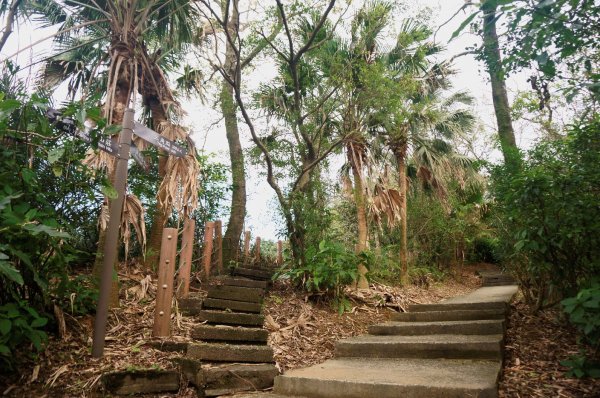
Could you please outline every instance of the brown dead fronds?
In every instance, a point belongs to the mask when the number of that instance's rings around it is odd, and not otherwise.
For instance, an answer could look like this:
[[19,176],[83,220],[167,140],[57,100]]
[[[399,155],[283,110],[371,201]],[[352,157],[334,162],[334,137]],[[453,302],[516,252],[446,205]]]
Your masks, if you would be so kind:
[[166,169],[166,174],[160,186],[157,196],[161,204],[165,208],[173,208],[179,212],[182,213],[185,208],[188,213],[192,211],[197,207],[198,201],[198,179],[200,172],[200,166],[195,156],[189,153],[186,157],[178,158],[172,156],[168,158]]

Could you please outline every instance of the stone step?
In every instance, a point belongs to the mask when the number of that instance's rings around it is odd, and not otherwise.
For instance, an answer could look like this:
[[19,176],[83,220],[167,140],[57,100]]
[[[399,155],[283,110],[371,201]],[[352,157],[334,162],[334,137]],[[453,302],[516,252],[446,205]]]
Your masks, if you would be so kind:
[[491,282],[487,281],[489,282],[484,282],[482,283],[482,287],[501,286],[517,285],[517,282],[513,281],[499,281]]
[[404,336],[397,335],[375,336],[367,335],[342,340],[337,342],[335,352],[335,358],[361,357],[366,358],[436,358],[459,359],[479,359],[502,360],[503,355],[503,335],[453,335],[443,334],[441,335]]
[[398,313],[391,316],[391,321],[414,322],[425,322],[448,321],[484,320],[487,319],[505,319],[505,314],[504,310],[492,309],[484,309],[482,310],[465,310],[443,311],[410,312]]
[[220,366],[204,366],[203,370],[205,382],[204,393],[207,397],[233,394],[239,392],[256,391],[265,389],[273,386],[274,379],[279,373],[278,369],[272,364],[228,364]]
[[262,326],[264,322],[264,316],[260,314],[231,312],[209,310],[205,310],[198,313],[197,318],[198,319],[209,324],[233,325],[238,326]]
[[268,281],[258,280],[254,280],[245,278],[229,277],[221,279],[221,284],[229,286],[235,286],[253,288],[259,288],[266,289],[268,286]]
[[486,398],[497,397],[496,385],[501,367],[500,361],[492,361],[405,359],[334,359],[308,368],[292,370],[275,379],[274,393],[278,394],[316,398],[396,398],[400,397],[417,398],[454,398],[473,397]]
[[202,312],[204,298],[179,298],[177,300],[178,308],[181,313],[185,315],[192,316],[197,315],[201,310]]
[[264,289],[260,288],[253,288],[234,286],[227,286],[222,285],[210,287],[207,294],[207,298],[211,298],[250,302],[257,303],[261,303],[264,296]]
[[274,273],[273,271],[260,269],[248,268],[239,267],[234,269],[233,274],[237,276],[241,276],[255,280],[270,281]]
[[503,320],[477,320],[475,321],[451,321],[429,322],[388,322],[380,324],[371,325],[368,330],[371,335],[404,335],[408,336],[438,334],[452,334],[475,335],[503,334],[505,329]]
[[408,306],[408,312],[419,312],[442,311],[465,310],[481,310],[485,309],[507,311],[509,306],[505,302],[495,301],[490,302],[464,303],[450,303],[420,304],[412,304]]
[[193,359],[199,359],[208,362],[233,362],[256,363],[273,363],[273,351],[270,347],[261,345],[240,345],[213,343],[193,343],[188,346],[187,357]]
[[207,298],[204,301],[204,308],[211,309],[218,309],[236,311],[254,313],[260,313],[262,308],[261,303],[256,303],[239,301],[219,299]]
[[161,393],[170,392],[178,392],[180,385],[180,376],[178,370],[160,370],[150,369],[148,370],[131,370],[112,372],[103,374],[101,378],[101,382],[105,390],[112,394],[120,395],[143,394]]
[[191,334],[192,338],[205,341],[239,342],[260,343],[266,343],[268,338],[268,331],[261,328],[257,328],[225,326],[199,325],[192,329]]

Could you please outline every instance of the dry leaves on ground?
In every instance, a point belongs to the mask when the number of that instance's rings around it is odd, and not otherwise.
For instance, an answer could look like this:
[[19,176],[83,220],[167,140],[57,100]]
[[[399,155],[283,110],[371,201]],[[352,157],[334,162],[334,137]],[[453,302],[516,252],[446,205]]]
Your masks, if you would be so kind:
[[559,308],[549,309],[535,314],[531,313],[529,307],[521,303],[513,304],[508,326],[506,345],[506,356],[504,373],[500,383],[500,397],[505,398],[540,397],[600,397],[600,380],[586,379],[579,380],[565,377],[566,368],[560,365],[561,361],[567,359],[578,352],[577,341],[577,332],[562,319]]

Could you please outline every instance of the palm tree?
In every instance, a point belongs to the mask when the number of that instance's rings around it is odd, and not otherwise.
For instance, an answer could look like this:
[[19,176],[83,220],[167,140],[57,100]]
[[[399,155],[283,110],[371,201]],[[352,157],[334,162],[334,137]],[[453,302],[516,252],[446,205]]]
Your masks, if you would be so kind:
[[[194,39],[196,34],[193,22],[197,15],[194,7],[188,0],[148,0],[133,2],[117,0],[66,2],[55,0],[54,4],[65,13],[60,17],[51,13],[46,16],[50,24],[57,22],[62,23],[55,37],[57,53],[48,59],[44,72],[45,82],[52,85],[68,79],[72,97],[79,93],[83,97],[95,92],[106,92],[104,98],[104,114],[109,124],[120,124],[125,109],[131,106],[137,93],[141,94],[143,104],[147,106],[152,116],[154,130],[159,130],[177,107],[164,71],[164,66],[177,67],[179,56]],[[165,224],[160,217],[171,212],[163,205],[169,202],[159,200],[156,224]],[[163,177],[166,173],[166,157],[162,155],[159,170]],[[98,250],[94,269],[99,269],[102,262],[102,251]],[[110,157],[103,162],[107,166],[109,177],[114,178]],[[103,248],[104,234],[101,229],[98,248]],[[153,228],[150,241],[155,243],[157,232]],[[113,303],[118,302],[118,298],[113,298]],[[162,233],[162,226],[157,234]]]
[[[462,134],[472,128],[475,118],[467,109],[457,108],[460,104],[467,105],[471,103],[471,97],[463,93],[457,93],[446,98],[443,97],[444,90],[450,88],[447,79],[447,74],[434,76],[430,74],[428,79],[424,79],[420,90],[415,93],[406,107],[402,111],[402,118],[392,123],[391,129],[385,132],[385,140],[395,158],[398,174],[398,182],[400,194],[400,225],[401,237],[399,258],[401,267],[401,275],[403,283],[407,281],[408,272],[407,211],[407,162],[411,145],[415,155],[413,159],[417,161],[421,177],[429,180],[433,184],[443,189],[442,179],[440,173],[436,173],[448,158],[436,156],[440,151],[435,152],[435,145],[427,145],[438,141],[431,140],[431,135],[440,136],[450,138],[458,134]],[[434,66],[430,73],[437,74],[439,70]]]

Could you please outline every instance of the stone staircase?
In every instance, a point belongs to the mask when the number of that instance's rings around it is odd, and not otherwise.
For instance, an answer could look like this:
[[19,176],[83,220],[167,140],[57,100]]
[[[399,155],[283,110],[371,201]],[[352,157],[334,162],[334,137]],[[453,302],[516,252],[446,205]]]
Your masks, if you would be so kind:
[[274,378],[280,373],[274,364],[273,351],[267,344],[268,332],[263,328],[262,301],[273,274],[272,269],[236,268],[231,276],[216,278],[216,283],[208,289],[207,297],[200,303],[191,299],[180,303],[183,312],[203,323],[194,327],[190,334],[195,342],[188,344],[185,356],[180,361],[182,371],[188,379],[197,389],[200,396],[208,397],[225,395],[243,391],[254,391],[272,387]]
[[[247,398],[289,396],[315,398],[394,398],[398,397],[431,398],[476,397],[485,398],[498,396],[497,383],[502,367],[505,321],[509,307],[508,303],[518,290],[516,285],[500,285],[481,288],[468,295],[450,299],[438,304],[410,305],[409,312],[395,314],[390,322],[370,326],[368,335],[342,340],[337,343],[334,358],[323,363],[308,368],[293,370],[275,379],[274,394],[251,394]],[[238,398],[247,397],[242,394]]]

